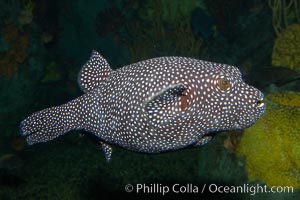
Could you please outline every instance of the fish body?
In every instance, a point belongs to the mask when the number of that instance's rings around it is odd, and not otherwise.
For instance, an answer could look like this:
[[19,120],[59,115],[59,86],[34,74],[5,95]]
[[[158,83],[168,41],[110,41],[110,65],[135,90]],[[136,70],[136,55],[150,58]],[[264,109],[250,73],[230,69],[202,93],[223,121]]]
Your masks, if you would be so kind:
[[91,56],[80,72],[78,78],[79,85],[85,94],[65,104],[36,112],[21,122],[21,133],[26,136],[27,143],[31,144],[49,141],[71,130],[78,129],[83,129],[97,136],[107,159],[110,160],[112,151],[111,145],[117,145],[129,150],[146,153],[156,153],[184,148],[191,145],[200,146],[210,141],[213,132],[243,129],[250,126],[264,114],[266,106],[262,103],[263,94],[257,89],[243,82],[239,69],[233,66],[215,63],[184,57],[165,57],[155,58],[128,65],[115,71],[112,70],[106,60],[94,50]]

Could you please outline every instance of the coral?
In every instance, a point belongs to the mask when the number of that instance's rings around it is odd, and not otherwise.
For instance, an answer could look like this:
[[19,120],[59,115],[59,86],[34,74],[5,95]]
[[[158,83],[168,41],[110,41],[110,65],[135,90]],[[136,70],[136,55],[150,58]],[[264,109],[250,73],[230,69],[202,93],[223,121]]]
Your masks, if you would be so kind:
[[299,5],[298,0],[269,0],[269,5],[272,10],[273,16],[273,27],[275,31],[276,34],[279,35],[281,31],[282,31],[286,28],[289,23],[289,21],[296,21],[300,24],[300,9]]
[[300,93],[298,92],[294,92],[288,91],[290,92],[276,93],[272,93],[268,95],[268,99],[276,103],[287,106],[295,106],[300,107]]
[[127,39],[123,41],[129,50],[130,50],[132,58],[132,62],[134,62],[151,57],[165,56],[170,54],[174,55],[178,54],[185,56],[197,57],[201,52],[204,43],[202,38],[195,36],[192,30],[191,23],[191,11],[200,7],[204,7],[203,3],[195,1],[185,1],[174,3],[174,1],[167,0],[161,1],[156,0],[154,1],[148,1],[139,11],[140,19],[128,24],[126,28],[127,35],[121,37]]
[[22,25],[26,25],[31,23],[33,19],[34,15],[33,16],[33,11],[35,6],[33,2],[31,0],[27,0],[29,1],[25,2],[23,10],[21,10],[19,17],[19,23]]
[[54,37],[51,33],[45,32],[41,35],[41,41],[43,44],[47,44],[53,41]]
[[294,24],[289,26],[284,31],[279,34],[276,40],[273,48],[272,57],[272,64],[275,66],[283,66],[296,70],[300,70],[300,25],[298,24]]
[[239,143],[239,142],[241,138],[242,134],[243,133],[239,130],[235,131],[230,131],[225,133],[227,137],[225,138],[223,142],[223,146],[231,152],[233,152],[236,148]]
[[61,80],[63,78],[62,71],[60,67],[57,63],[53,62],[52,62],[46,66],[46,71],[45,75],[42,79],[42,82],[48,82]]
[[164,26],[162,21],[161,21],[150,26],[142,22],[137,22],[128,26],[127,28],[130,35],[130,39],[124,41],[125,44],[130,51],[132,58],[132,62],[134,62],[152,57],[165,56],[170,54],[174,55],[179,54],[183,56],[197,57],[201,52],[203,48],[204,44],[202,38],[196,38],[192,32],[191,27],[187,20],[183,21],[178,21],[168,26]]
[[267,109],[266,113],[256,124],[245,130],[236,150],[237,154],[245,157],[246,163],[246,169],[249,181],[258,180],[267,184],[267,186],[293,186],[295,189],[300,187],[300,176],[299,172],[300,168],[300,123],[300,107],[292,106],[287,105],[295,105],[291,99],[297,95],[299,100],[300,93],[287,93],[282,95],[269,95],[269,99],[275,100],[277,102],[269,101],[267,103]]
[[[20,7],[22,2],[20,1],[6,0],[8,1],[0,1],[0,11],[1,9],[0,15],[0,19],[6,21],[6,20],[10,21],[15,19],[16,15],[20,12]],[[3,25],[2,23],[1,25]]]
[[0,156],[0,169],[7,169],[9,170],[18,168],[22,167],[24,163],[23,163],[22,159],[18,156],[13,154],[5,154]]
[[23,150],[25,146],[25,142],[24,138],[18,137],[14,137],[11,142],[11,146],[13,150],[18,151],[19,151]]
[[203,1],[192,0],[188,1],[183,1],[163,0],[155,0],[151,1],[148,1],[145,5],[144,9],[141,9],[140,14],[141,18],[142,18],[149,21],[153,21],[162,20],[166,22],[172,22],[186,18],[189,18],[191,13],[195,8],[199,7],[205,10],[206,8],[205,2]]
[[19,65],[23,63],[26,59],[28,55],[29,41],[29,39],[27,35],[22,35],[14,24],[10,24],[8,25],[7,25],[2,33],[2,37],[5,43],[6,43],[10,46],[8,50],[5,52],[0,54],[0,75],[6,76],[6,77],[10,79],[17,72],[19,68]]

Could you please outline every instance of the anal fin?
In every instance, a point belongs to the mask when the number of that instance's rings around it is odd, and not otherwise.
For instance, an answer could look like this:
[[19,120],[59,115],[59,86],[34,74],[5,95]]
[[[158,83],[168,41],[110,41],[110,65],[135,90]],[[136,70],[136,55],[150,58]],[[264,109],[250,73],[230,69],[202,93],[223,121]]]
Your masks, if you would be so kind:
[[195,145],[193,146],[198,147],[202,146],[206,144],[212,140],[212,136],[205,136],[201,138],[195,143]]
[[111,159],[112,152],[112,148],[111,145],[108,144],[102,141],[98,142],[100,143],[102,151],[104,152],[106,161],[109,162]]

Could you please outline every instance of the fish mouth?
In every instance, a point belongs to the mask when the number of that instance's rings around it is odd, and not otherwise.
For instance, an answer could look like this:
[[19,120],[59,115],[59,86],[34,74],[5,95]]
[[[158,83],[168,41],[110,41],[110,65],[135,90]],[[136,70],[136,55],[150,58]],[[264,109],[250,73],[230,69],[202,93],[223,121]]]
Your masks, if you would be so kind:
[[263,101],[263,98],[261,98],[257,100],[256,104],[258,108],[260,108],[264,106],[265,105]]
[[258,98],[257,96],[256,104],[257,108],[261,108],[259,109],[264,108],[265,104],[263,101],[264,99],[264,94],[263,93],[259,91]]

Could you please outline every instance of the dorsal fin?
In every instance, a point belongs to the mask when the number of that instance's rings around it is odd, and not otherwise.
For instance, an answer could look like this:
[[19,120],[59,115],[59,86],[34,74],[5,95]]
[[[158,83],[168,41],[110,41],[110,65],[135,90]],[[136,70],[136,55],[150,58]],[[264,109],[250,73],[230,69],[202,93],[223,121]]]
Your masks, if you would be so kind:
[[187,109],[190,105],[189,93],[185,92],[189,89],[188,88],[185,84],[181,83],[176,84],[169,86],[171,87],[166,88],[159,92],[150,99],[145,105],[145,109],[148,114],[148,116],[151,125],[158,128],[165,123],[175,117],[181,114]]
[[109,76],[112,70],[107,62],[97,51],[93,51],[91,56],[88,61],[84,64],[81,70],[78,75],[78,82],[80,87],[84,92],[88,92],[94,89],[99,86],[102,82],[106,81],[107,77]]

